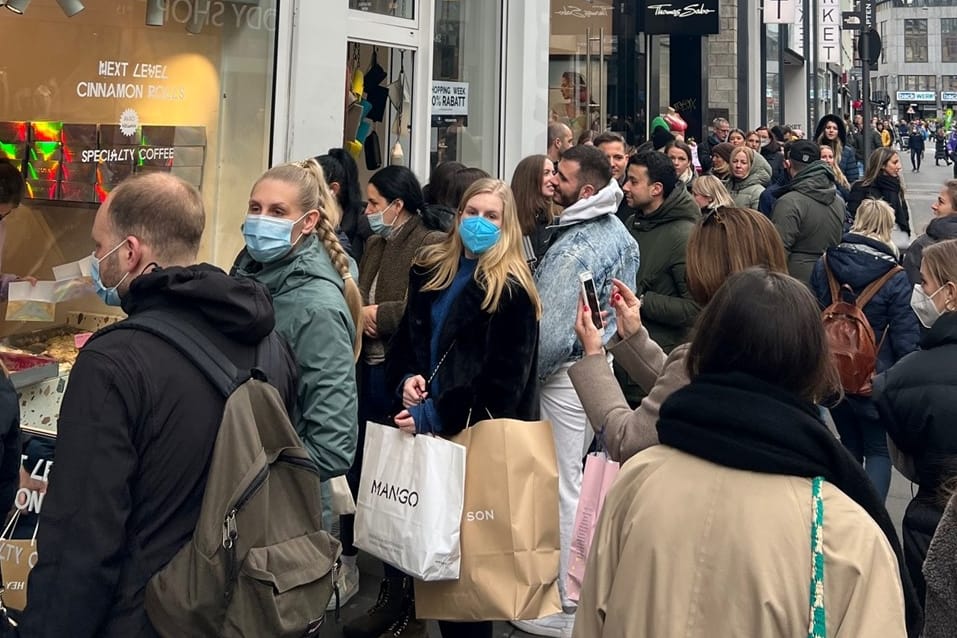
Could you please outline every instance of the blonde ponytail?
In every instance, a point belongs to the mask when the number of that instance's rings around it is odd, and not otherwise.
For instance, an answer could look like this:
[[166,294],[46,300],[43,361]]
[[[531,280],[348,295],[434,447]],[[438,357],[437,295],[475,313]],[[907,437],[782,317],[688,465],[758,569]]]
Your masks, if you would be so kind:
[[270,169],[259,179],[274,179],[298,186],[300,196],[299,207],[303,211],[319,210],[319,221],[316,226],[317,237],[323,244],[333,265],[342,278],[344,285],[343,294],[355,326],[354,357],[357,361],[360,352],[363,332],[362,309],[363,304],[360,291],[350,272],[349,265],[349,258],[343,249],[336,233],[336,229],[341,222],[342,212],[336,199],[329,188],[320,164],[313,158],[304,161],[280,165]]

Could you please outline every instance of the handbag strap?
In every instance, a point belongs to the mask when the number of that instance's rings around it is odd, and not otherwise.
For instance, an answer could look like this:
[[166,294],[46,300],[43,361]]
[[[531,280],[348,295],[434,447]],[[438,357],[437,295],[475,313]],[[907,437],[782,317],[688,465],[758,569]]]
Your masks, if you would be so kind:
[[430,386],[432,381],[448,355],[454,346],[456,341],[454,340],[449,346],[438,362],[427,380],[427,385]]
[[826,618],[824,600],[824,564],[823,541],[824,508],[822,495],[823,477],[817,476],[812,481],[812,519],[810,541],[812,553],[812,569],[809,594],[809,619],[808,638],[826,638]]

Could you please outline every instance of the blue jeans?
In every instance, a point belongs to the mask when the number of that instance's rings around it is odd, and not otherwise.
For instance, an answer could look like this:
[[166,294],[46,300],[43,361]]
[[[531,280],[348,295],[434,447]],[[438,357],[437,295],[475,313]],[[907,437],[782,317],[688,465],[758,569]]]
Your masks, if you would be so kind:
[[891,464],[886,439],[886,431],[881,422],[876,406],[870,397],[848,396],[830,411],[842,442],[846,448],[857,461],[863,463],[865,472],[875,487],[882,501],[886,499],[891,479]]

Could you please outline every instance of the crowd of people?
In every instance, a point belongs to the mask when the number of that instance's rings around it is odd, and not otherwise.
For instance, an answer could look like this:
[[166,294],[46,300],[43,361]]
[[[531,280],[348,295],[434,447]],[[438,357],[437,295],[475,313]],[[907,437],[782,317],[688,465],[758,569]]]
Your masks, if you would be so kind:
[[[287,346],[266,373],[320,475],[325,499],[344,481],[355,495],[360,481],[367,422],[391,424],[406,434],[450,437],[487,417],[549,421],[557,460],[561,613],[513,624],[532,635],[561,637],[704,635],[952,636],[957,632],[956,541],[957,439],[948,424],[957,412],[953,356],[957,341],[957,179],[943,185],[927,229],[911,242],[912,226],[899,153],[856,122],[827,114],[808,140],[780,126],[743,131],[718,118],[706,142],[691,144],[662,117],[650,141],[635,149],[617,132],[605,131],[576,143],[566,124],[550,123],[546,151],[521,160],[508,183],[456,162],[439,164],[424,189],[409,168],[388,165],[360,185],[355,162],[343,149],[269,169],[252,185],[242,233],[245,245],[228,272],[196,261],[206,219],[198,191],[168,173],[135,175],[110,192],[92,224],[94,282],[100,297],[131,317],[161,307],[210,339],[238,368],[258,365],[257,345],[275,332]],[[157,636],[146,610],[143,585],[186,544],[197,525],[225,401],[182,354],[158,337],[127,331],[105,333],[80,351],[61,410],[54,468],[37,533],[38,553],[18,631],[20,636]],[[624,465],[604,503],[578,602],[565,589],[585,455],[597,447]],[[425,637],[411,577],[387,563],[374,606],[342,621],[346,638]],[[354,517],[328,511],[323,526],[338,529],[343,551],[328,612],[344,606],[360,589]],[[1,401],[0,505],[9,506],[16,483],[6,457],[18,453],[15,403]],[[904,518],[902,545],[885,507],[893,463],[919,486]],[[439,624],[445,637],[492,637],[492,621],[461,620]],[[0,168],[0,211],[15,209],[24,196],[22,179]],[[577,282],[584,272],[591,275],[604,320],[597,326]],[[831,327],[839,314],[857,319],[849,352]],[[866,376],[865,383],[851,385],[847,370]]]

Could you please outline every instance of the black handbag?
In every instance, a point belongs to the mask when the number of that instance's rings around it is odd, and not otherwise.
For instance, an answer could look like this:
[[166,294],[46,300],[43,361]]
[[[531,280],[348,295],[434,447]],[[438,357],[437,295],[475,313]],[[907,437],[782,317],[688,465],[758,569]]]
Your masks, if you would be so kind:
[[382,165],[381,147],[377,132],[373,129],[364,142],[366,165],[367,170],[378,170]]

